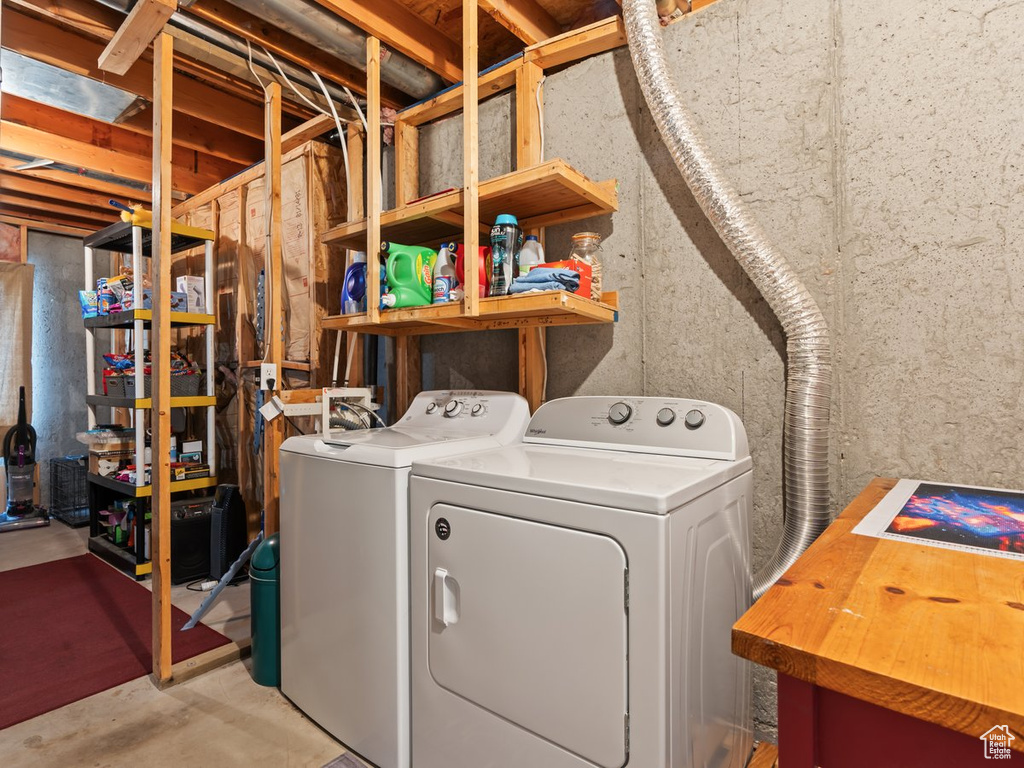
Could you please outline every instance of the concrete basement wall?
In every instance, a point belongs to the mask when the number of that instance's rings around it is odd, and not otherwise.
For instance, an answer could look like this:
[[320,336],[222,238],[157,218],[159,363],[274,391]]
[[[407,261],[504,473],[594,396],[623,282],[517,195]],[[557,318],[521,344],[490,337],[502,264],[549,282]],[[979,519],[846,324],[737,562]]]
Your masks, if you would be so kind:
[[[664,38],[675,80],[718,159],[768,233],[804,279],[831,322],[835,354],[832,499],[836,515],[875,476],[900,476],[1009,487],[1024,487],[1024,459],[1018,445],[1024,422],[1024,199],[1021,194],[1024,57],[1024,7],[1009,0],[932,5],[881,4],[860,0],[722,0],[665,29]],[[549,398],[575,394],[678,395],[719,401],[741,414],[750,438],[755,466],[754,566],[765,563],[781,533],[781,440],[784,399],[784,342],[779,325],[704,218],[680,179],[648,113],[624,48],[550,75],[545,84],[545,155],[563,158],[595,179],[618,178],[621,210],[611,216],[548,230],[548,256],[563,253],[573,232],[593,228],[603,234],[608,287],[620,290],[622,309],[617,326],[553,330],[549,335]],[[424,385],[515,387],[515,344],[511,334],[458,334],[425,341]],[[461,182],[461,117],[425,129],[421,155],[423,193]],[[515,116],[496,98],[481,112],[482,179],[510,168],[496,159],[510,147]],[[774,676],[759,668],[754,676],[757,735],[775,738]]]

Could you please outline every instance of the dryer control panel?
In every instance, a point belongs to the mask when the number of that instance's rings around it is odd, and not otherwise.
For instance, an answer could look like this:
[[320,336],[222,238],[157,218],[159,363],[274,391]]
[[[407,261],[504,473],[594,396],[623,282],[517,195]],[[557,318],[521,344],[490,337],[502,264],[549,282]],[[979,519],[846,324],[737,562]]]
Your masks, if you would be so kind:
[[724,407],[710,402],[675,398],[635,397],[572,397],[550,401],[541,406],[534,415],[526,431],[524,442],[540,444],[567,445],[657,454],[719,459],[735,461],[750,456],[745,430],[737,414]]

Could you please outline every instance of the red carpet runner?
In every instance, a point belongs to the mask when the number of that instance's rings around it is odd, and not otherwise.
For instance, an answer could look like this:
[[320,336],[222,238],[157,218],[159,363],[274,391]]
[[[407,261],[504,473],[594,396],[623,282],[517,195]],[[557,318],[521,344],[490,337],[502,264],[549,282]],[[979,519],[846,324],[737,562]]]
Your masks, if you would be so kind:
[[[149,590],[89,554],[0,573],[0,729],[28,719],[152,672],[151,595]],[[178,632],[189,617],[178,608],[172,608],[172,646],[174,663],[230,642],[225,636],[201,624],[186,632]]]

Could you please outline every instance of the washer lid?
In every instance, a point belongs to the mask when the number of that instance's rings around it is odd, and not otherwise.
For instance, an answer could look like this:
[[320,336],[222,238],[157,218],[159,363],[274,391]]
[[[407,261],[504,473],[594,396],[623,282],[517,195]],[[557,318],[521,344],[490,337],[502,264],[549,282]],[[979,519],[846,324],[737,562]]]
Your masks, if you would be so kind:
[[488,450],[500,447],[504,443],[493,435],[475,436],[457,435],[438,432],[424,432],[397,427],[383,429],[352,431],[327,443],[322,435],[313,435],[289,438],[282,446],[282,451],[333,460],[395,468],[409,467],[414,461],[450,456],[471,451]]
[[659,514],[665,514],[751,469],[750,457],[735,461],[643,454],[595,449],[520,444],[499,449],[448,458],[413,462],[413,476],[434,478],[462,484],[499,489],[538,496]]

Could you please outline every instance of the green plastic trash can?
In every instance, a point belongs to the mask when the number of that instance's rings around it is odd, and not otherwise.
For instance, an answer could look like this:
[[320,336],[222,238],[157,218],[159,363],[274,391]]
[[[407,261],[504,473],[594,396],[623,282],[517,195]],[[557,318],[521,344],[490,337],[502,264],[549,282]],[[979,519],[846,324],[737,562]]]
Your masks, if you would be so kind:
[[262,686],[277,687],[280,683],[280,609],[279,586],[279,533],[274,533],[261,542],[254,552],[250,562],[251,600],[251,673],[254,682]]

